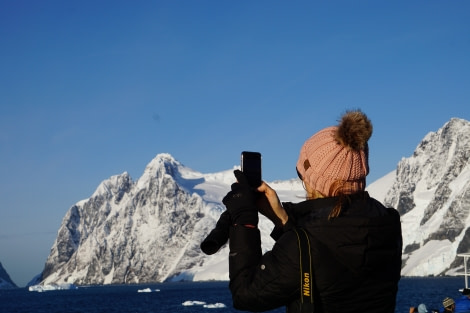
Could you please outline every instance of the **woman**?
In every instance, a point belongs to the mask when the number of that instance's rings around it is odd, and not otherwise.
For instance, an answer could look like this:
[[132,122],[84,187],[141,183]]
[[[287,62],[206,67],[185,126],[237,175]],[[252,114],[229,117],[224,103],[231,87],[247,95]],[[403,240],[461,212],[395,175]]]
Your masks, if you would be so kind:
[[[302,229],[307,232],[310,243],[311,266],[313,271],[313,295],[315,312],[394,312],[398,283],[400,276],[402,243],[400,219],[396,210],[385,207],[365,192],[366,176],[369,172],[368,159],[368,141],[372,133],[372,124],[364,113],[358,110],[344,113],[339,125],[321,130],[306,141],[301,149],[296,169],[306,191],[306,200],[299,203],[280,203],[276,192],[264,182],[254,191],[248,184],[242,172],[235,170],[237,181],[223,200],[231,219],[229,267],[233,304],[236,309],[251,311],[264,311],[283,306],[287,306],[287,312],[301,312],[301,287],[299,246],[296,229]],[[276,224],[272,235],[276,242],[271,251],[262,255],[260,234],[257,228],[258,210]]]

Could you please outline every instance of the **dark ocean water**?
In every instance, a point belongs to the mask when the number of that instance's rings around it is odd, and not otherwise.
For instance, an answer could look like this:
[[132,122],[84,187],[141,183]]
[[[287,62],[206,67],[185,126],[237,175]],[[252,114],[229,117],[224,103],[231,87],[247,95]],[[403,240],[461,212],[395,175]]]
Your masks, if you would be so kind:
[[[126,312],[130,313],[175,312],[194,313],[198,312],[211,313],[241,312],[232,308],[230,294],[227,282],[189,282],[187,283],[168,283],[148,285],[82,287],[74,290],[64,290],[37,292],[32,292],[25,288],[9,290],[0,290],[0,313],[6,313],[99,313]],[[429,311],[440,308],[441,300],[448,296],[455,298],[460,297],[459,289],[464,287],[465,282],[463,277],[445,278],[403,278],[400,282],[396,312],[409,313],[409,306],[417,306],[421,303],[425,303]],[[270,312],[282,313],[286,311],[283,307]],[[148,287],[152,292],[137,292],[147,289]]]

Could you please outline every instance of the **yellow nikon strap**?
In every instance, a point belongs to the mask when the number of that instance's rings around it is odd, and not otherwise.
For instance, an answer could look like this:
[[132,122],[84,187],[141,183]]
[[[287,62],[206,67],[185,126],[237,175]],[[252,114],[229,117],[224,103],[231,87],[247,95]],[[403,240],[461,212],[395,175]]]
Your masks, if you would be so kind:
[[305,230],[301,228],[293,228],[297,235],[299,247],[300,261],[300,285],[301,298],[300,296],[301,304],[301,312],[308,313],[314,312],[314,303],[313,276],[310,249],[310,242],[307,234]]

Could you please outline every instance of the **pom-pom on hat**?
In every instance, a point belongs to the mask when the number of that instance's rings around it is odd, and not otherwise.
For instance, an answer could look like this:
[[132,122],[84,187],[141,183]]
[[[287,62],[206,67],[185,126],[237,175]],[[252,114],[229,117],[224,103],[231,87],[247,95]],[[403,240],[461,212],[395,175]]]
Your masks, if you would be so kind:
[[333,196],[332,187],[337,188],[341,188],[344,193],[354,193],[365,189],[365,177],[369,174],[368,155],[368,141],[372,134],[372,124],[365,114],[359,110],[347,111],[341,118],[337,126],[328,127],[318,132],[308,139],[301,148],[299,158],[297,164],[297,170],[299,174],[309,186],[327,196]]

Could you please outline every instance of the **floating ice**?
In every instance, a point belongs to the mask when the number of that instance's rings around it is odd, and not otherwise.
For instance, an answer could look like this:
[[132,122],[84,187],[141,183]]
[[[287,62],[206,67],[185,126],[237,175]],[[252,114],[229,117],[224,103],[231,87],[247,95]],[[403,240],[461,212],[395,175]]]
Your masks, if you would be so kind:
[[188,300],[182,303],[183,306],[187,306],[202,305],[204,305],[206,304],[206,302],[200,301],[194,301]]
[[39,292],[57,290],[69,290],[78,289],[78,287],[73,284],[51,284],[49,285],[37,285],[29,286],[29,291],[34,291]]
[[146,289],[140,289],[136,292],[143,293],[157,292],[161,291],[159,289],[155,289],[153,290],[149,288],[144,288]]
[[226,305],[222,303],[206,304],[206,302],[202,301],[194,301],[188,300],[182,303],[183,306],[190,306],[199,305],[204,307],[205,308],[225,308],[226,306]]
[[226,306],[225,304],[221,303],[214,303],[216,304],[211,304],[203,305],[204,308],[225,308]]

